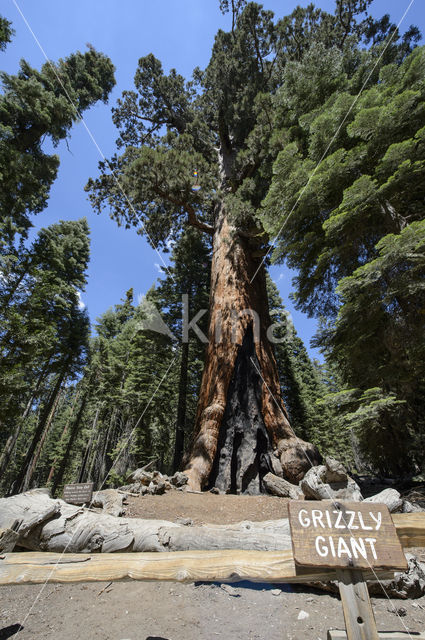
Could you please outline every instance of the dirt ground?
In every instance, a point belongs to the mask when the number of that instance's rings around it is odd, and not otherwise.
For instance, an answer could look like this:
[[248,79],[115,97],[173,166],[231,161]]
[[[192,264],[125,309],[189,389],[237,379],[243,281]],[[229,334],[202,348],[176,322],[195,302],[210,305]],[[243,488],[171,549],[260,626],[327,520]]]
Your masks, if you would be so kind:
[[[338,597],[302,586],[258,584],[244,582],[227,585],[201,583],[186,585],[175,583],[116,582],[112,584],[98,582],[66,585],[25,585],[0,588],[0,640],[11,638],[21,640],[214,640],[218,638],[225,640],[326,640],[327,629],[344,627],[341,604]],[[245,520],[265,520],[286,517],[288,501],[275,497],[227,496],[174,492],[161,496],[146,496],[142,498],[129,498],[126,516],[175,520],[189,517],[195,523],[230,523]],[[393,630],[414,632],[425,631],[425,597],[417,600],[389,600],[385,596],[372,599],[378,630]]]
[[188,493],[181,491],[171,491],[159,496],[147,496],[134,498],[129,496],[125,516],[152,519],[162,519],[175,522],[180,519],[190,518],[194,524],[228,524],[240,522],[244,520],[260,521],[280,519],[288,516],[288,500],[271,496],[225,495],[217,495],[209,493]]

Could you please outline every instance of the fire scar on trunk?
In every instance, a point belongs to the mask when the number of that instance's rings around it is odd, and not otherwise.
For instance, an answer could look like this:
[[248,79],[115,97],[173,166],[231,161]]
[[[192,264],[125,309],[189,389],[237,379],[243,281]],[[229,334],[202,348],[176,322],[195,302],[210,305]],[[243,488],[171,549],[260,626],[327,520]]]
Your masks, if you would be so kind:
[[296,438],[291,427],[281,394],[277,367],[272,346],[267,337],[267,329],[271,323],[268,308],[265,270],[253,256],[248,240],[240,237],[229,222],[223,206],[218,214],[213,243],[211,278],[209,341],[207,349],[198,405],[194,439],[191,454],[185,472],[189,478],[189,486],[196,491],[214,484],[223,491],[257,493],[262,491],[261,478],[267,468],[297,484],[312,464],[317,464],[320,457],[315,446]]

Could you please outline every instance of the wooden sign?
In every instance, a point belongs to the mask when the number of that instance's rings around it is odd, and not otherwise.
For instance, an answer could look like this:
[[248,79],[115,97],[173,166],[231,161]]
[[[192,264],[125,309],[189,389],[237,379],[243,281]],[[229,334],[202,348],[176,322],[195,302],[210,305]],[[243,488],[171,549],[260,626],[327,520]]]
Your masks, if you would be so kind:
[[374,503],[333,501],[289,501],[289,518],[291,530],[294,559],[297,565],[308,567],[320,567],[360,569],[380,568],[407,569],[407,563],[387,506],[383,504]]
[[67,502],[71,504],[78,505],[87,504],[91,502],[93,490],[93,483],[82,483],[78,484],[69,484],[64,486],[63,495],[63,499]]

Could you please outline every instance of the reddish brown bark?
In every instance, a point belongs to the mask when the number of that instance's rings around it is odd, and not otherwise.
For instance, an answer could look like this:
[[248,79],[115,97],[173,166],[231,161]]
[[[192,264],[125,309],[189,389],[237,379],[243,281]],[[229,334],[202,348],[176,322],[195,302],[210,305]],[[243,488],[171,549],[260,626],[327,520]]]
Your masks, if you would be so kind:
[[[288,415],[282,399],[277,368],[272,345],[267,338],[267,330],[271,323],[268,310],[265,271],[262,266],[251,283],[260,263],[260,258],[254,258],[249,239],[241,237],[230,223],[223,205],[217,217],[213,243],[213,252],[211,278],[209,338],[197,412],[194,441],[190,458],[185,471],[189,478],[189,486],[195,490],[200,490],[208,484],[217,451],[220,431],[228,400],[229,388],[243,340],[249,329],[253,327],[256,361],[251,357],[253,367],[258,368],[262,417],[274,456],[281,461],[283,475],[292,482],[298,482],[312,463],[316,464],[320,456],[314,446],[296,438],[288,420]],[[258,322],[254,320],[252,311],[257,314]]]

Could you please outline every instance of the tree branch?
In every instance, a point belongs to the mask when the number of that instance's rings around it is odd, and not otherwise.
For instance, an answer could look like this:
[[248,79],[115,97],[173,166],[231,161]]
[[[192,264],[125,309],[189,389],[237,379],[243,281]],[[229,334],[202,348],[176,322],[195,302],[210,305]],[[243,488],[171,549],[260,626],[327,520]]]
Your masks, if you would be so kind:
[[198,219],[196,215],[195,210],[190,205],[186,205],[186,210],[188,214],[188,221],[190,225],[195,227],[211,235],[215,234],[214,233],[214,227],[203,222]]
[[259,64],[261,71],[262,74],[264,74],[264,68],[263,61],[259,48],[257,33],[254,26],[253,26],[251,22],[249,26],[251,33],[252,37],[253,36],[255,51],[256,51],[257,63]]
[[163,192],[160,188],[156,186],[154,190],[160,197],[177,206],[183,208],[186,212],[188,216],[188,221],[190,225],[195,227],[211,235],[215,234],[214,233],[214,227],[203,222],[199,220],[197,216],[194,208],[188,203],[180,200],[170,195]]

